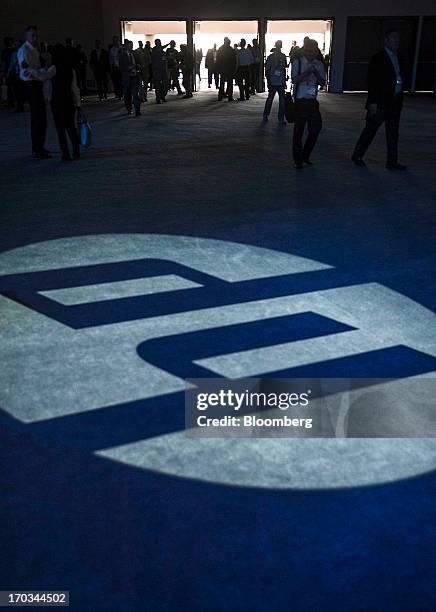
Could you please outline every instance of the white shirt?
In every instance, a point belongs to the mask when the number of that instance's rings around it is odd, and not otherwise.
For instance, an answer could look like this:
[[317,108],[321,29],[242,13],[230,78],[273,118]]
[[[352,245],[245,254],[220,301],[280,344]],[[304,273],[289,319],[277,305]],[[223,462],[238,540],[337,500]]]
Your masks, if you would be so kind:
[[295,78],[300,74],[305,72],[310,66],[314,66],[324,81],[325,79],[325,68],[323,63],[319,60],[315,60],[311,62],[304,56],[303,56],[292,63],[292,69],[291,73],[292,81],[294,84],[294,96],[298,99],[316,99],[318,91],[318,86],[319,84],[316,75],[313,73],[309,74],[304,80],[297,84],[295,82]]
[[[31,70],[39,70],[41,67],[40,55],[38,49],[34,47],[27,40],[18,50],[17,54],[19,69],[19,75],[21,80],[28,81],[38,80],[39,79],[31,74]],[[22,63],[28,64],[28,68],[23,68]]]
[[[20,79],[24,81],[47,81],[54,77],[56,73],[56,68],[52,65],[47,69],[41,67],[40,55],[38,49],[34,47],[28,42],[26,41],[19,49],[17,53],[20,75]],[[28,64],[25,69],[22,65],[23,63]]]

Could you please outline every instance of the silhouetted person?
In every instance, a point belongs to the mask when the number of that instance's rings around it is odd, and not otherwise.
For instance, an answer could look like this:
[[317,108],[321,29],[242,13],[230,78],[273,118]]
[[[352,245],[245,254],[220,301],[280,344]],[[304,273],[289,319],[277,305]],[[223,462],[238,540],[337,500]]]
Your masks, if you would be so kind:
[[146,44],[144,48],[143,41],[138,41],[138,48],[134,52],[136,60],[137,65],[140,71],[139,76],[141,80],[140,89],[141,97],[142,101],[147,101],[148,84],[150,79],[150,75],[151,53],[150,46]]
[[167,67],[168,71],[169,87],[171,89],[176,89],[179,95],[182,95],[182,90],[180,86],[179,79],[180,69],[179,64],[180,62],[179,53],[176,48],[176,44],[174,40],[169,42],[169,46],[166,52]]
[[253,62],[250,67],[250,91],[251,95],[255,95],[256,93],[261,91],[260,81],[261,77],[261,73],[262,53],[257,39],[252,39],[252,48],[251,50],[253,58]]
[[6,75],[7,82],[12,87],[16,113],[20,113],[24,112],[25,95],[23,82],[21,80],[19,75],[20,73],[18,59],[18,50],[23,42],[15,41],[14,46],[14,50],[11,56],[10,55],[9,66]]
[[51,154],[45,148],[46,131],[47,127],[46,106],[43,91],[43,81],[53,77],[55,71],[46,70],[41,67],[40,57],[37,45],[38,41],[38,32],[36,26],[28,26],[26,30],[26,40],[23,45],[19,48],[17,55],[20,72],[20,79],[24,82],[26,97],[29,102],[31,118],[31,128],[32,150],[34,156],[39,159],[44,159],[51,158]]
[[80,159],[80,144],[77,129],[75,123],[76,110],[80,110],[81,101],[80,90],[78,86],[75,72],[71,63],[71,59],[70,55],[62,45],[55,45],[53,53],[52,60],[56,69],[56,73],[52,80],[51,107],[54,121],[57,133],[63,161],[71,161],[67,138],[67,134],[72,145],[73,159]]
[[113,37],[113,42],[109,49],[109,57],[110,73],[112,81],[115,97],[122,99],[122,89],[121,74],[119,64],[120,47],[118,35]]
[[208,71],[208,88],[211,88],[213,79],[214,79],[216,89],[220,88],[219,87],[219,75],[217,69],[217,46],[215,43],[212,48],[207,51],[205,62],[205,66]]
[[201,48],[197,48],[199,49],[195,49],[195,73],[198,77],[201,83],[201,65],[203,58],[203,52]]
[[78,49],[74,45],[74,40],[70,37],[65,38],[65,48],[68,60],[71,64],[76,73],[77,83],[80,79],[80,62],[79,53]]
[[109,57],[108,53],[101,45],[101,40],[95,40],[95,49],[91,51],[90,60],[90,66],[94,74],[98,95],[101,102],[102,98],[107,99],[108,87]]
[[219,48],[217,56],[217,68],[220,75],[220,85],[219,89],[218,100],[222,100],[226,96],[229,101],[233,101],[233,82],[236,71],[236,50],[231,46],[229,37],[225,37],[223,45]]
[[237,80],[240,93],[239,101],[249,100],[250,94],[250,84],[249,80],[250,76],[250,66],[253,62],[253,56],[250,50],[246,48],[246,39],[241,39],[239,48],[236,54],[237,62]]
[[316,59],[322,62],[323,62],[323,56],[319,48],[318,43],[315,39],[310,39],[310,37],[309,36],[305,36],[303,40],[303,47],[299,49],[299,51],[295,50],[295,59],[299,58],[297,57],[302,57],[304,52],[304,48],[309,44],[315,44],[316,50]]
[[193,81],[194,59],[193,54],[186,44],[182,44],[180,47],[180,66],[182,73],[183,79],[182,83],[185,90],[184,98],[192,98]]
[[[322,120],[317,99],[318,89],[325,81],[325,71],[323,62],[317,59],[319,50],[315,40],[308,39],[302,50],[302,56],[294,61],[292,65],[292,81],[294,85],[295,117],[293,136],[293,155],[296,169],[302,169],[304,163],[311,165],[310,157],[322,127]],[[304,146],[302,142],[306,125],[308,133]]]
[[87,86],[86,82],[87,68],[88,59],[86,54],[81,44],[78,44],[76,47],[78,67],[77,68],[77,84],[80,90],[82,96],[87,93]]
[[1,52],[1,67],[0,73],[6,74],[7,98],[7,108],[13,108],[15,100],[14,97],[14,91],[13,84],[10,77],[9,72],[10,65],[12,56],[14,52],[14,42],[13,38],[9,37],[4,37],[4,48]]
[[152,50],[150,41],[146,41],[145,44],[145,50],[149,52],[150,56],[149,73],[149,90],[150,92],[153,88],[153,73],[152,69],[151,56]]
[[139,88],[140,84],[139,79],[139,71],[136,63],[136,59],[133,50],[133,45],[132,41],[126,39],[124,43],[124,49],[120,52],[119,59],[119,65],[121,73],[124,101],[125,106],[128,114],[133,114],[132,107],[134,107],[136,116],[141,116],[140,107]]
[[279,124],[284,124],[285,100],[286,72],[287,62],[287,58],[282,52],[282,46],[281,41],[277,41],[273,50],[267,59],[265,66],[265,71],[268,88],[268,97],[265,104],[263,118],[266,123],[270,113],[275,95],[278,94],[279,98],[278,118]]
[[166,55],[164,49],[168,45],[162,46],[161,39],[156,39],[151,55],[152,61],[153,78],[156,97],[156,103],[166,102],[166,96],[168,89],[168,79]]
[[358,140],[352,156],[354,163],[359,166],[365,166],[363,158],[381,124],[385,122],[387,153],[386,168],[394,170],[406,170],[405,166],[398,163],[398,144],[400,119],[403,102],[403,87],[404,67],[402,59],[398,53],[400,38],[398,31],[390,30],[385,34],[385,46],[383,50],[374,55],[371,59],[368,70],[368,95],[366,103],[367,114],[366,119],[366,124]]
[[48,48],[48,46],[45,42],[41,42],[39,48],[40,54],[41,66],[44,68],[48,68],[52,63],[52,55]]
[[[302,51],[300,47],[298,45],[296,40],[292,41],[292,44],[289,55],[290,64],[292,64],[296,59],[302,55]],[[308,37],[305,38],[308,39]]]

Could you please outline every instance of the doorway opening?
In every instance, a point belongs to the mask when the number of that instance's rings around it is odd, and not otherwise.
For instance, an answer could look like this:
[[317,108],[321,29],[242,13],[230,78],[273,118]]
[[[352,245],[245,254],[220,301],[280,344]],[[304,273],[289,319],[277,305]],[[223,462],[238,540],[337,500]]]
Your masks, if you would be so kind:
[[252,39],[258,38],[258,20],[246,21],[207,21],[195,21],[194,36],[194,46],[198,65],[196,78],[198,89],[207,88],[208,78],[208,70],[206,69],[205,62],[207,51],[216,45],[217,49],[222,45],[226,36],[230,39],[232,45],[238,44],[242,38],[246,39],[247,44],[251,44]]
[[277,40],[282,40],[283,44],[282,50],[284,54],[288,56],[292,48],[295,44],[299,47],[303,47],[303,41],[306,36],[317,41],[320,50],[324,58],[327,70],[327,81],[328,79],[328,69],[330,62],[331,47],[333,23],[332,20],[269,20],[267,23],[267,30],[265,40],[265,49],[267,56]]
[[155,39],[161,39],[163,46],[173,40],[176,42],[177,48],[180,48],[180,44],[187,44],[187,26],[186,21],[151,21],[133,20],[131,21],[121,21],[122,37],[122,41],[126,38],[132,41],[135,49],[140,41],[144,43],[148,40],[153,48]]

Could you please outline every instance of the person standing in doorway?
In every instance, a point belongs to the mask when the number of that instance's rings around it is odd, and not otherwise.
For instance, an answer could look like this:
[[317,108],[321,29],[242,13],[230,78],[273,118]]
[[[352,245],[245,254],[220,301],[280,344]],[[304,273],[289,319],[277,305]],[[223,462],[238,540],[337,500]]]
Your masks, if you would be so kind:
[[385,48],[371,58],[368,71],[368,95],[366,103],[366,124],[356,144],[351,160],[358,166],[362,167],[366,165],[363,158],[374,137],[382,123],[385,122],[387,153],[386,168],[390,170],[406,170],[406,166],[398,163],[398,146],[400,117],[403,104],[403,87],[404,65],[401,57],[398,53],[400,42],[400,34],[394,30],[389,30],[385,35]]
[[125,106],[128,114],[133,114],[132,105],[134,106],[136,118],[141,115],[140,109],[139,86],[139,68],[136,63],[136,59],[133,50],[133,44],[131,40],[126,39],[124,43],[124,48],[119,56],[119,65],[121,73],[124,99]]
[[139,69],[139,77],[141,81],[140,86],[140,96],[142,102],[147,102],[148,86],[150,75],[151,53],[149,45],[144,45],[142,41],[138,41],[138,48],[134,52],[136,60],[137,65]]
[[180,46],[180,67],[182,72],[183,80],[182,84],[185,90],[184,98],[192,98],[193,96],[192,91],[193,87],[192,83],[193,79],[194,61],[193,53],[185,43]]
[[159,104],[166,101],[166,97],[168,89],[168,73],[166,55],[164,49],[169,45],[162,46],[161,39],[156,39],[151,55],[154,86],[155,87],[156,103]]
[[212,48],[208,50],[206,55],[205,66],[208,71],[208,88],[211,88],[214,79],[216,89],[220,88],[219,87],[219,75],[216,68],[217,64],[217,46],[215,43]]
[[253,57],[253,62],[250,67],[250,94],[253,95],[261,91],[260,81],[261,77],[261,73],[262,53],[257,39],[253,39],[251,52]]
[[43,81],[50,79],[54,76],[55,70],[42,68],[38,49],[38,31],[36,25],[29,25],[26,30],[26,40],[17,52],[18,63],[20,71],[20,79],[24,82],[26,97],[29,102],[31,118],[31,128],[32,150],[34,156],[38,159],[47,159],[52,157],[49,151],[45,149],[45,144],[47,124],[46,107],[43,91]]
[[201,83],[201,65],[203,58],[203,52],[201,48],[197,48],[199,49],[195,49],[195,72],[196,78],[198,75],[199,83],[200,85]]
[[166,51],[166,56],[168,72],[169,84],[169,89],[173,90],[175,88],[177,91],[178,95],[182,95],[182,90],[180,86],[179,80],[180,68],[180,62],[179,53],[176,48],[176,44],[174,40],[170,40],[169,48]]
[[91,51],[90,60],[90,66],[94,74],[99,100],[107,99],[108,87],[109,57],[108,52],[102,48],[100,40],[95,40],[95,49]]
[[246,40],[241,38],[240,47],[237,52],[237,80],[240,92],[239,101],[249,100],[250,94],[250,67],[253,62],[253,56],[250,50],[246,49]]
[[272,106],[275,95],[278,94],[279,99],[278,118],[279,124],[284,125],[285,123],[284,115],[285,111],[285,96],[286,76],[287,58],[282,52],[282,46],[281,41],[277,41],[274,48],[266,61],[265,70],[268,88],[268,96],[265,104],[263,118],[264,122],[267,122]]
[[[316,41],[308,38],[302,50],[302,56],[293,62],[291,75],[294,86],[295,116],[293,139],[293,154],[296,169],[303,169],[303,164],[312,165],[310,157],[322,127],[322,121],[317,98],[319,86],[325,84],[325,71],[323,62],[317,59],[319,50]],[[308,133],[304,146],[302,142],[306,125]]]
[[225,95],[229,101],[233,101],[233,81],[235,76],[237,63],[236,58],[236,50],[231,46],[231,42],[229,38],[225,37],[223,45],[219,49],[217,55],[217,67],[220,77],[220,84],[218,96],[218,100],[223,100]]
[[121,75],[119,63],[120,49],[119,39],[118,35],[113,37],[113,42],[109,49],[109,57],[110,73],[112,81],[114,92],[116,98],[121,99],[122,97],[122,90]]
[[292,43],[289,55],[290,65],[297,59],[302,56],[302,51],[300,47],[298,45],[296,40],[293,40]]
[[151,59],[152,53],[151,42],[148,40],[146,40],[144,48],[146,52],[148,52],[150,58],[149,69],[149,78],[148,85],[149,83],[148,91],[152,91],[153,87],[153,81],[152,66]]

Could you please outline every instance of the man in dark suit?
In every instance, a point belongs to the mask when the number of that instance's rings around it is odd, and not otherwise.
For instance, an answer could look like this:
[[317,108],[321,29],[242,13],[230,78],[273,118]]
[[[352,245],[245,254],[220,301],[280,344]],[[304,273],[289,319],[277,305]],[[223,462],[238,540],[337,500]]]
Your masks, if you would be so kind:
[[90,66],[94,74],[98,93],[100,101],[104,98],[107,99],[108,87],[109,57],[108,52],[101,47],[101,41],[96,39],[95,48],[91,53],[90,60]]
[[381,124],[385,123],[387,150],[386,168],[392,170],[403,170],[407,168],[398,162],[398,138],[400,117],[403,101],[403,89],[404,67],[401,57],[398,53],[400,38],[398,31],[391,30],[385,33],[385,48],[373,56],[370,62],[368,72],[368,95],[366,105],[367,112],[366,123],[357,143],[352,156],[352,161],[358,166],[365,166],[363,158]]
[[217,60],[216,69],[218,70],[220,77],[220,85],[219,89],[218,100],[222,100],[226,96],[229,101],[233,101],[233,83],[236,73],[237,61],[236,50],[231,46],[229,37],[224,37],[224,44],[219,49],[217,55]]
[[206,55],[205,66],[208,71],[208,88],[211,88],[212,84],[212,81],[214,78],[216,90],[219,88],[219,76],[218,72],[216,68],[217,62],[217,45],[214,43],[213,47],[208,50]]
[[186,44],[180,44],[180,53],[179,57],[180,61],[180,68],[182,72],[183,78],[183,86],[185,89],[185,93],[184,98],[192,98],[193,96],[192,92],[193,86],[194,56],[192,52]]

